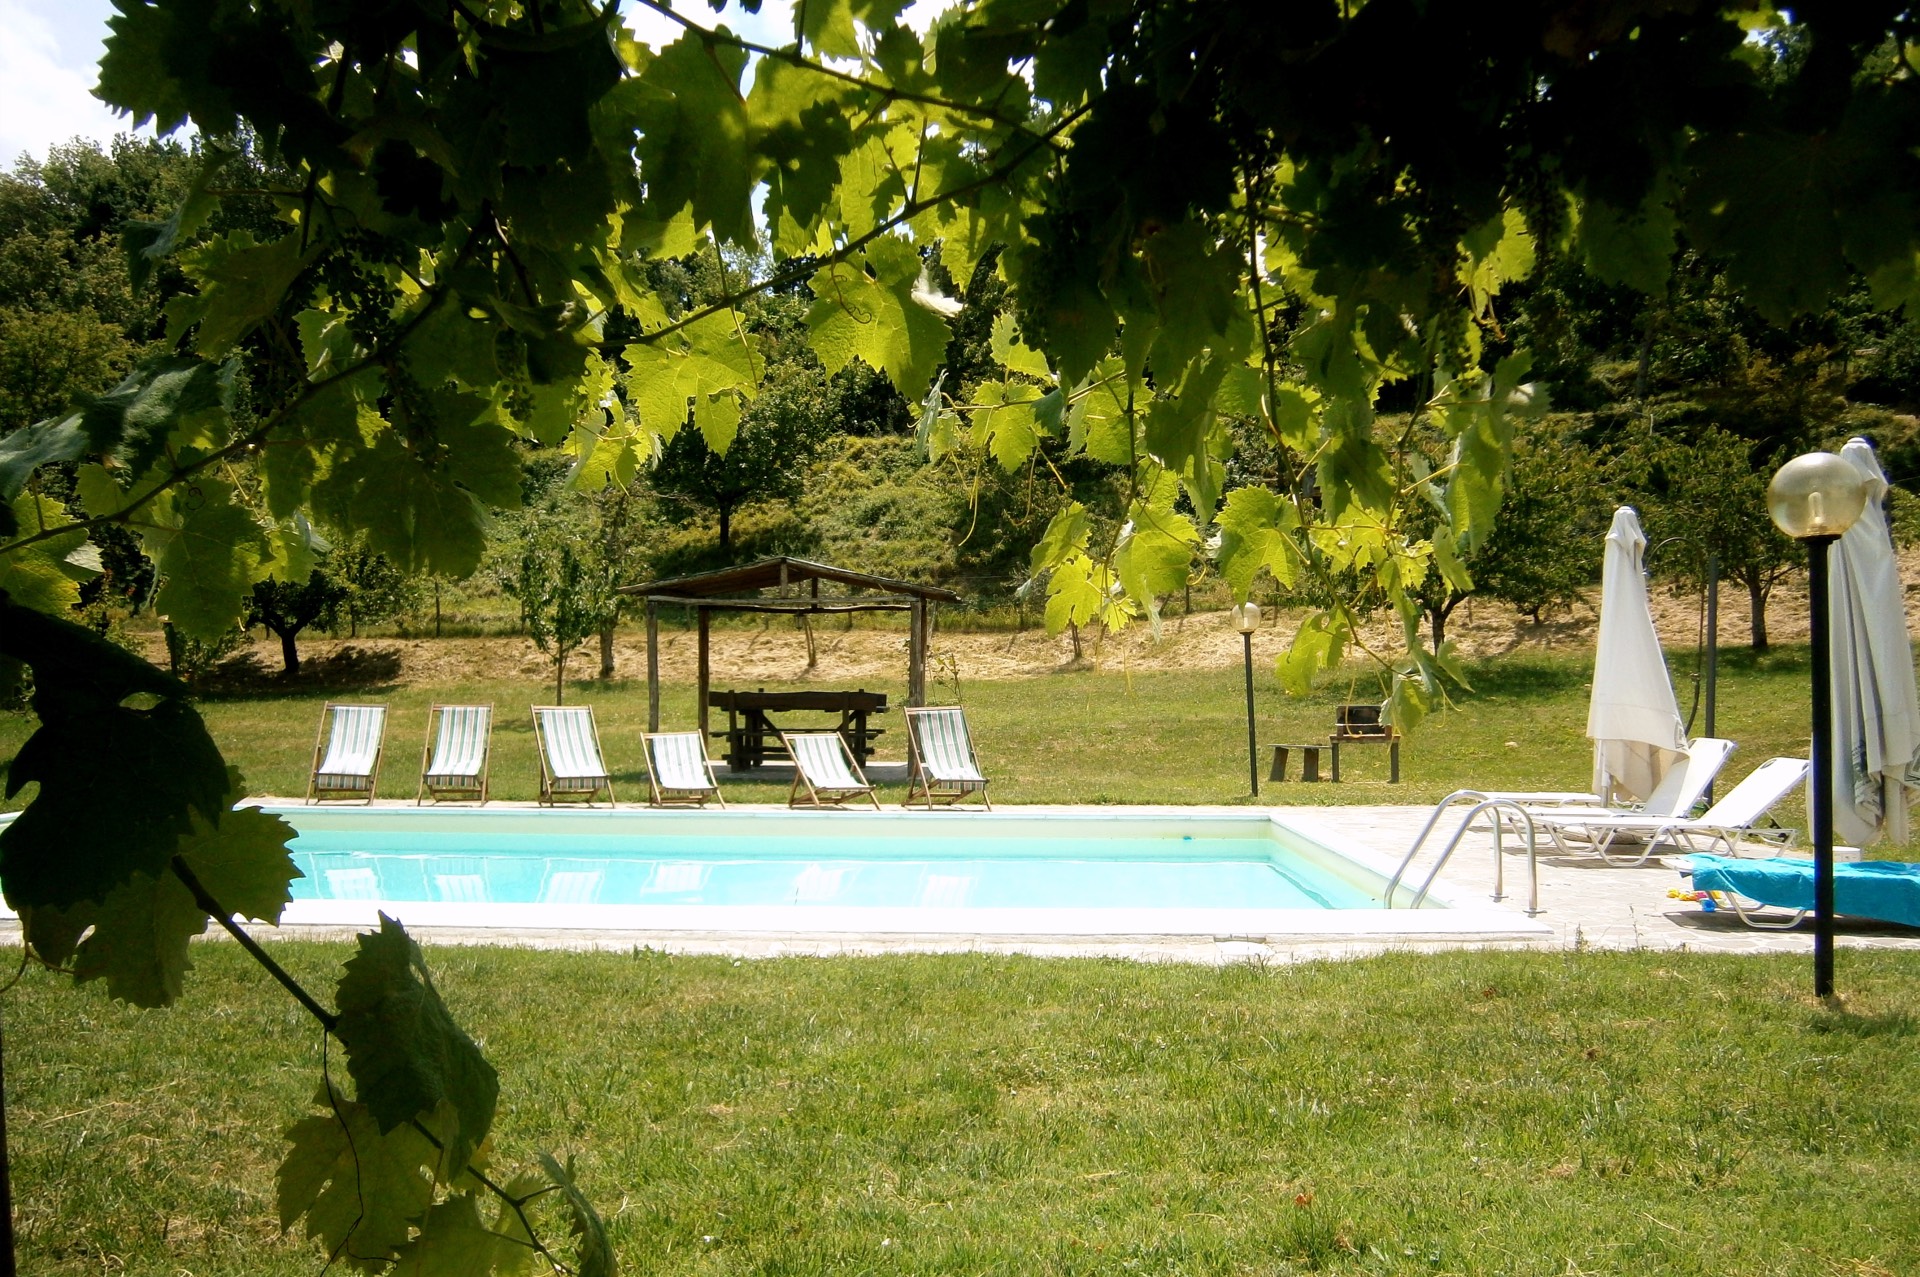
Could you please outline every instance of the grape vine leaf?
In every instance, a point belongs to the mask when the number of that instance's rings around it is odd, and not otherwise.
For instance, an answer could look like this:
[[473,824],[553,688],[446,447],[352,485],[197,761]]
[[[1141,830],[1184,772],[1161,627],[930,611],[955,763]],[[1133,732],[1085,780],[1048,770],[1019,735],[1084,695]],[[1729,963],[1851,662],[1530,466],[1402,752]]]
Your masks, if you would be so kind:
[[[23,923],[36,950],[47,961],[63,965],[71,951],[76,982],[104,979],[110,997],[148,1008],[170,1005],[183,993],[191,938],[206,931],[208,917],[184,883],[169,869],[156,876],[137,872],[99,902],[84,902],[63,911],[22,910]],[[229,810],[217,824],[192,812],[192,829],[178,839],[177,854],[211,897],[235,914],[276,923],[289,897],[288,885],[299,874],[285,848],[295,832],[284,820],[256,809]],[[244,795],[244,785],[237,771],[231,774],[230,801]],[[68,949],[72,939],[90,925],[92,929],[73,951]]]
[[903,397],[913,401],[921,399],[944,355],[950,333],[946,322],[911,297],[923,265],[916,250],[904,240],[882,235],[852,259],[833,264],[815,273],[808,284],[816,299],[806,314],[815,350],[830,375],[857,358],[885,373]]
[[1052,373],[1043,354],[1019,341],[1015,333],[1016,319],[1012,313],[1004,311],[995,317],[990,336],[990,347],[995,360],[1011,371],[1022,373],[1048,381],[1052,381]]
[[219,197],[208,190],[213,178],[238,152],[236,148],[218,139],[206,139],[201,163],[181,202],[167,218],[159,221],[130,220],[122,233],[122,249],[126,256],[131,287],[137,292],[145,287],[154,266],[170,257],[180,245],[191,241],[219,205]]
[[239,340],[278,309],[298,275],[319,256],[319,244],[303,244],[304,237],[297,231],[260,245],[249,231],[241,230],[212,239],[181,257],[183,268],[200,286],[194,294],[184,294],[168,304],[169,336],[177,342],[189,325],[196,325],[195,345],[202,355],[215,359],[229,352]]
[[1052,516],[1044,532],[1031,549],[1029,559],[1029,575],[1035,577],[1064,561],[1071,555],[1084,552],[1091,532],[1091,518],[1086,508],[1078,501],[1071,501]]
[[1350,636],[1350,624],[1343,614],[1318,613],[1309,617],[1296,632],[1287,650],[1276,661],[1276,674],[1284,690],[1290,695],[1304,696],[1310,693],[1314,676],[1339,664]]
[[[217,822],[226,805],[228,770],[199,716],[185,700],[185,686],[87,629],[6,601],[0,603],[0,652],[34,668],[34,709],[41,722],[8,767],[6,796],[12,797],[30,782],[40,787],[30,804],[0,832],[0,887],[15,910],[101,900],[137,872],[158,877],[197,813]],[[137,692],[164,698],[149,709],[123,703]],[[114,802],[101,802],[99,784],[102,774],[114,777]]]
[[1034,408],[1042,393],[1030,383],[989,381],[979,384],[974,392],[972,432],[975,446],[989,453],[1007,474],[1016,472],[1038,445],[1040,437]]
[[[20,604],[58,616],[79,605],[79,584],[98,573],[86,565],[87,535],[84,529],[75,528],[0,556],[0,590]],[[16,526],[29,533],[71,525],[72,517],[61,503],[36,493],[22,493],[11,502]]]
[[491,1227],[484,1222],[476,1195],[464,1192],[435,1203],[424,1215],[417,1238],[401,1247],[389,1277],[477,1277],[486,1273],[501,1277],[528,1271],[535,1256],[531,1246],[506,1230],[511,1213],[502,1208],[503,1220]]
[[246,613],[246,600],[263,564],[272,560],[272,551],[264,532],[248,511],[233,502],[227,485],[206,480],[196,488],[173,492],[171,504],[176,511],[187,506],[177,525],[158,532],[149,528],[145,537],[162,583],[154,599],[154,609],[191,637],[212,640],[237,625]]
[[711,226],[717,236],[738,243],[753,243],[754,233],[750,197],[756,174],[756,160],[749,146],[750,118],[738,85],[748,57],[745,50],[689,32],[666,47],[644,69],[639,79],[649,95],[634,107],[641,134],[635,150],[646,179],[649,213],[661,220],[690,205],[696,227]]
[[[181,422],[206,414],[223,412],[227,388],[221,367],[196,358],[169,356],[144,362],[106,394],[83,398],[69,415],[32,424],[0,439],[0,502],[9,502],[23,490],[30,475],[43,464],[78,460],[88,456],[113,456],[134,474],[142,473],[163,454],[167,440]],[[11,506],[0,505],[0,534],[13,535]]]
[[429,1170],[440,1156],[421,1132],[409,1123],[383,1130],[365,1104],[351,1101],[325,1084],[313,1102],[329,1112],[300,1120],[285,1131],[291,1145],[279,1169],[276,1199],[282,1229],[304,1218],[306,1237],[317,1239],[330,1255],[343,1256],[362,1268],[375,1268],[396,1257],[433,1201],[434,1179]]
[[1230,586],[1237,601],[1247,600],[1259,570],[1266,568],[1283,587],[1290,587],[1296,582],[1298,555],[1290,534],[1299,527],[1298,511],[1291,502],[1265,488],[1249,486],[1228,493],[1216,521],[1221,533],[1215,559],[1222,577]]
[[603,1223],[589,1201],[577,1186],[570,1163],[564,1167],[549,1154],[542,1152],[540,1161],[552,1183],[561,1191],[569,1210],[571,1231],[576,1239],[575,1273],[580,1277],[614,1277],[617,1271],[616,1260]]
[[465,1165],[490,1128],[498,1095],[498,1076],[469,1036],[457,1026],[434,987],[419,947],[398,923],[382,913],[379,931],[359,935],[357,955],[347,961],[336,995],[340,1016],[336,1032],[348,1052],[348,1067],[359,1097],[385,1132],[434,1109],[443,1101],[451,1105],[458,1120],[446,1139],[448,1163],[457,1170]]

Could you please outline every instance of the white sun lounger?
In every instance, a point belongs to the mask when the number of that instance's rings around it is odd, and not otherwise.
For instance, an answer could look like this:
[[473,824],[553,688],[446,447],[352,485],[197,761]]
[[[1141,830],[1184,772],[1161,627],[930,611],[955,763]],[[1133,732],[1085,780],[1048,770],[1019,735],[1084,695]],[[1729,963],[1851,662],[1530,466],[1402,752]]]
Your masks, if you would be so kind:
[[482,804],[487,801],[492,705],[435,705],[431,707],[428,736],[423,748],[421,782],[416,798],[417,806],[430,797],[436,802],[474,800]]
[[1533,807],[1548,807],[1548,815],[1565,815],[1570,808],[1604,814],[1639,814],[1664,817],[1686,817],[1699,804],[1736,746],[1734,742],[1719,738],[1697,738],[1689,744],[1684,762],[1669,769],[1651,795],[1637,807],[1607,807],[1596,794],[1559,791],[1482,791],[1482,797],[1503,799]]
[[[1577,840],[1614,864],[1642,864],[1660,841],[1677,841],[1690,851],[1711,851],[1719,846],[1732,856],[1741,840],[1771,843],[1776,849],[1792,845],[1796,830],[1759,830],[1758,825],[1783,798],[1805,780],[1809,765],[1805,759],[1775,758],[1763,763],[1698,818],[1548,811],[1532,812],[1536,826],[1546,828],[1561,851],[1571,851],[1568,839]],[[1639,839],[1640,853],[1630,860],[1609,855],[1614,842],[1624,834]]]
[[316,743],[307,800],[310,804],[330,800],[362,800],[370,805],[374,797],[381,758],[387,709],[384,704],[346,704],[329,702],[325,707]]
[[603,790],[610,805],[615,801],[609,773],[604,763],[591,706],[533,706],[532,711],[542,770],[540,804],[553,805],[562,801],[578,801],[591,805]]
[[851,799],[863,796],[871,800],[877,811],[880,806],[874,786],[866,780],[845,740],[837,731],[780,734],[794,762],[795,772],[789,799],[789,806],[802,806],[801,790],[804,785],[806,795],[805,802],[816,807],[843,805]]
[[988,784],[973,748],[963,709],[957,706],[906,708],[909,754],[909,789],[904,805],[912,806],[916,795],[923,798],[930,811],[937,799],[952,804],[977,791],[988,809],[992,807],[986,793]]
[[659,806],[681,803],[703,806],[709,799],[716,800],[723,809],[726,805],[720,793],[712,763],[705,749],[703,735],[697,731],[644,734],[642,738],[651,789],[650,805]]

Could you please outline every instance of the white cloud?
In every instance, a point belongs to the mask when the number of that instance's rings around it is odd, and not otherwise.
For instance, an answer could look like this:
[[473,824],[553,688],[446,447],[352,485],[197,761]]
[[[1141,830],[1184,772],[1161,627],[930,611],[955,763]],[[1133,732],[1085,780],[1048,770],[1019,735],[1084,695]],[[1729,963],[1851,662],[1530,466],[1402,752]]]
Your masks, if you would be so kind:
[[98,4],[97,39],[76,36],[71,22],[59,22],[56,11],[66,8],[65,19],[74,17],[72,10],[96,7],[84,4],[63,6],[56,0],[0,0],[0,89],[0,159],[9,169],[23,155],[42,157],[50,147],[78,136],[104,142],[127,129],[129,123],[91,95],[106,25],[107,5]]

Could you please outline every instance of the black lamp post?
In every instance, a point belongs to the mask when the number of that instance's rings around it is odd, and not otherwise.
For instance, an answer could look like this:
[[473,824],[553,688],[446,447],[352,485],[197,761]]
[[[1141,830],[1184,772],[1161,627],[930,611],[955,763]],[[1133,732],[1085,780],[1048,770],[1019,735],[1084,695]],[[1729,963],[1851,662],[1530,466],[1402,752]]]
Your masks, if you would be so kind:
[[1257,604],[1249,601],[1231,608],[1231,616],[1243,639],[1246,707],[1251,794],[1258,797],[1258,757],[1255,715],[1253,671],[1251,652],[1251,639],[1260,622],[1260,610]]
[[1835,453],[1816,452],[1794,458],[1777,471],[1768,488],[1769,513],[1781,531],[1807,545],[1809,556],[1812,664],[1811,779],[1811,821],[1814,843],[1814,993],[1819,998],[1830,998],[1834,991],[1833,797],[1835,776],[1832,721],[1829,580],[1829,547],[1857,520],[1865,505],[1865,486],[1856,468]]

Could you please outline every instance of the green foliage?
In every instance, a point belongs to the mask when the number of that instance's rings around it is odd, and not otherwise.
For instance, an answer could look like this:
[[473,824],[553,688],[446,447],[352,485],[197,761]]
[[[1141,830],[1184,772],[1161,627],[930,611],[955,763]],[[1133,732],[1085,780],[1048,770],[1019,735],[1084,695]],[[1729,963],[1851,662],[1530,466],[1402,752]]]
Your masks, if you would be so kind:
[[445,1102],[453,1110],[453,1126],[439,1135],[448,1166],[458,1173],[487,1137],[498,1096],[498,1076],[471,1039],[454,1023],[431,980],[419,947],[397,923],[383,915],[379,932],[360,935],[358,954],[346,963],[337,991],[339,1014],[334,1030],[347,1049],[347,1064],[359,1098],[384,1134]]

